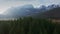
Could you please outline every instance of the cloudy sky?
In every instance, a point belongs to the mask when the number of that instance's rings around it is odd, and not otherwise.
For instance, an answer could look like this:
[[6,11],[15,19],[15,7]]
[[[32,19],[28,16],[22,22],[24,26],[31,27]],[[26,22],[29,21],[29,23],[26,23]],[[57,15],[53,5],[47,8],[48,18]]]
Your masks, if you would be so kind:
[[0,0],[0,14],[1,14],[5,11],[10,7],[20,6],[28,4],[33,4],[34,6],[43,5],[55,4],[59,4],[60,2],[60,0]]

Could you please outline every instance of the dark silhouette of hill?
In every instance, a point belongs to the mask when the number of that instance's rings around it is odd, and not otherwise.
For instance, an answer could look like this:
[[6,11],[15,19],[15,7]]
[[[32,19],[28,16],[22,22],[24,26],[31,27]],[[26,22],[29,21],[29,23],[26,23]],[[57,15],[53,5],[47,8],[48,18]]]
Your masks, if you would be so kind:
[[40,13],[40,17],[43,18],[49,18],[56,19],[60,19],[60,7],[56,8],[55,8],[42,13],[41,15]]

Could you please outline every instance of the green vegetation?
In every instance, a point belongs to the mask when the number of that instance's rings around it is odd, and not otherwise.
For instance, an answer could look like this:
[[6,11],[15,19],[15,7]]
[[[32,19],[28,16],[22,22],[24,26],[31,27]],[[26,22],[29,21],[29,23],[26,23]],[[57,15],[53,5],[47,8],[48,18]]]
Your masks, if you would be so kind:
[[55,23],[52,23],[52,22],[45,19],[36,18],[28,17],[24,17],[26,18],[21,18],[17,20],[11,21],[0,21],[0,34],[60,34],[60,25]]

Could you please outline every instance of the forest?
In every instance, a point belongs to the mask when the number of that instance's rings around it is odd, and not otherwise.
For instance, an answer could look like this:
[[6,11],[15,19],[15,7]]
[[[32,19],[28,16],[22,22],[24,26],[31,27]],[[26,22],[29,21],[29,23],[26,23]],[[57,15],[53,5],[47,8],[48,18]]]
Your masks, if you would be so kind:
[[56,23],[53,23],[50,19],[50,21],[46,19],[37,18],[27,17],[23,17],[25,18],[20,18],[16,20],[10,20],[4,21],[0,21],[0,34],[60,34],[60,24]]

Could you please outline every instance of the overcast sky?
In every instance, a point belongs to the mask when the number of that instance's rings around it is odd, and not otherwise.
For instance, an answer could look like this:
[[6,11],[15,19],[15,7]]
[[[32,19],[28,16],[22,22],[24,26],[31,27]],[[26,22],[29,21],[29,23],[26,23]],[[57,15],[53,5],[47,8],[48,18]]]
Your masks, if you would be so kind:
[[32,4],[36,6],[44,4],[43,5],[55,4],[59,4],[60,2],[60,0],[0,0],[0,13],[1,13],[9,8],[9,7],[20,6],[28,4]]

